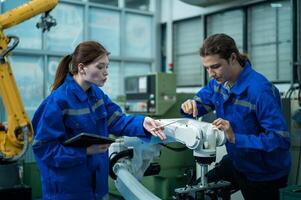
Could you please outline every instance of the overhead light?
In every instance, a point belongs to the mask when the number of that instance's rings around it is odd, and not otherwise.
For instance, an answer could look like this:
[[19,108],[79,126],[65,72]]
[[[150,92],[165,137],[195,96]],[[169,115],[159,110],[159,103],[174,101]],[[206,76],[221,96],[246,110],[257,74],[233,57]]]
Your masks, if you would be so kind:
[[271,5],[270,3],[271,7],[276,8],[281,8],[283,5],[280,3],[271,3]]

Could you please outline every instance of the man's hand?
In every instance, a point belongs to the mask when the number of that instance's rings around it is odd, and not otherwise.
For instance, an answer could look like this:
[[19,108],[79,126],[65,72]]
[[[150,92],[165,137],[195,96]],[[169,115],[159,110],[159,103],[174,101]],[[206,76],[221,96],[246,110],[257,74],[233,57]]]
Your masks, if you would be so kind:
[[182,102],[181,108],[183,111],[185,113],[193,116],[194,118],[198,116],[198,111],[196,101],[191,99],[186,100],[183,104]]
[[163,132],[163,128],[161,126],[162,124],[160,122],[153,119],[149,117],[145,117],[143,124],[143,127],[154,136],[157,137],[158,137],[162,140],[166,139],[166,137],[164,133]]
[[232,129],[230,122],[221,118],[217,118],[219,119],[214,120],[212,124],[218,128],[219,129],[223,131],[224,131],[225,135],[227,139],[230,143],[235,143],[235,135]]
[[96,145],[92,145],[88,147],[87,148],[87,155],[92,155],[106,152],[108,149],[110,145],[111,144],[102,144],[98,145],[94,144]]

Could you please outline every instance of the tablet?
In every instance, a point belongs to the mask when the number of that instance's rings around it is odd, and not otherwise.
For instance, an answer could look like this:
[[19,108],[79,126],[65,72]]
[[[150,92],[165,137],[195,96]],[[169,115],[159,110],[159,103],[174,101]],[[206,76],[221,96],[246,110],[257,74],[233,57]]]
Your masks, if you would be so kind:
[[65,146],[76,147],[87,147],[94,144],[110,144],[116,141],[114,139],[98,135],[89,133],[81,133],[65,141],[64,144]]

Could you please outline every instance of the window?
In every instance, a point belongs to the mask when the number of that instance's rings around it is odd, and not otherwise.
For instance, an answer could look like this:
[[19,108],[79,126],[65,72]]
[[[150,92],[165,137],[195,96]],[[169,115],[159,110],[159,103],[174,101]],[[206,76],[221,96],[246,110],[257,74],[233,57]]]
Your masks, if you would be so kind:
[[203,84],[203,71],[204,71],[201,67],[201,62],[199,54],[199,49],[202,43],[203,39],[203,33],[202,22],[201,18],[195,18],[191,19],[182,21],[175,23],[174,28],[174,50],[173,54],[174,58],[174,70],[176,74],[176,78],[177,86],[187,86],[198,85]]
[[[42,34],[41,29],[36,28],[36,24],[40,20],[40,16],[35,17],[5,30],[5,34],[8,35],[14,35],[20,38],[20,42],[17,47],[17,48],[38,49],[42,49]],[[23,4],[29,2],[25,0],[19,0],[17,1],[6,1],[2,4],[3,8],[3,13],[10,10],[22,5]]]
[[153,17],[149,16],[140,15],[136,14],[132,14],[128,13],[127,15],[126,13],[125,26],[125,48],[124,52],[125,56],[129,57],[146,58],[152,58],[153,40],[152,36],[154,31],[152,27],[152,23]]
[[89,0],[90,2],[102,4],[107,5],[114,6],[118,7],[118,0]]
[[224,33],[230,36],[234,39],[239,50],[240,50],[241,53],[243,49],[243,11],[241,10],[236,10],[232,11],[224,12],[208,16],[207,19],[207,36],[218,33]]
[[249,28],[248,37],[248,46],[249,52],[253,66],[257,71],[265,75],[270,81],[285,81],[289,82],[291,78],[291,30],[291,9],[289,1],[282,1],[277,4],[282,6],[280,7],[271,7],[271,4],[262,4],[254,6],[249,9],[248,16],[249,21],[248,24]]
[[35,110],[42,100],[44,95],[43,92],[43,82],[44,78],[43,73],[43,61],[42,57],[38,56],[15,55],[9,59],[10,61],[13,73],[17,83],[17,86],[26,110],[30,118],[32,117]]
[[149,64],[145,63],[131,62],[127,63],[125,63],[124,67],[124,71],[125,77],[127,76],[136,75],[140,75],[147,74],[151,72],[151,68]]
[[99,41],[113,56],[120,56],[120,13],[119,11],[115,11],[102,9],[91,8],[89,12],[89,38],[93,40]]
[[126,8],[135,9],[146,11],[148,11],[150,6],[150,1],[148,0],[125,0],[125,6]]
[[48,58],[47,68],[46,79],[46,85],[45,92],[46,90],[46,95],[49,95],[51,90],[50,89],[52,84],[53,84],[56,71],[57,68],[62,58],[58,57],[52,57],[52,56]]
[[77,44],[83,41],[83,32],[84,26],[83,21],[84,17],[83,11],[83,7],[75,5],[69,4],[59,3],[51,13],[56,20],[58,24],[50,30],[52,31],[46,33],[46,48],[47,50],[70,52],[74,49]]

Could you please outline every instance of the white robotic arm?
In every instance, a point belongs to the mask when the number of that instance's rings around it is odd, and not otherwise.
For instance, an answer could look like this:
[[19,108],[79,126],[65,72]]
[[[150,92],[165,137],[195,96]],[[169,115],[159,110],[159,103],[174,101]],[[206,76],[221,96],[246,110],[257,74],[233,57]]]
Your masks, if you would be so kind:
[[161,122],[165,128],[164,132],[166,136],[179,142],[186,145],[190,149],[194,150],[194,156],[199,157],[215,157],[216,151],[216,147],[223,145],[226,141],[226,139],[223,131],[220,130],[213,126],[212,124],[191,119],[162,119]]
[[[197,161],[201,166],[201,173],[202,177],[206,173],[208,164],[210,164],[215,161],[216,153],[216,147],[223,145],[226,141],[226,139],[223,131],[216,129],[212,124],[191,119],[187,119],[164,119],[160,120],[164,128],[164,133],[167,137],[166,141],[162,141],[158,138],[152,136],[150,140],[145,140],[134,137],[125,137],[117,142],[112,144],[109,150],[111,157],[127,149],[132,149],[132,153],[125,159],[121,159],[117,162],[111,163],[114,172],[116,176],[115,184],[120,193],[122,194],[125,199],[160,199],[148,191],[139,181],[142,177],[144,172],[154,157],[159,155],[161,147],[160,143],[168,144],[177,141],[187,146],[188,148],[193,150],[193,153]],[[202,180],[202,184],[207,184],[206,180]]]

